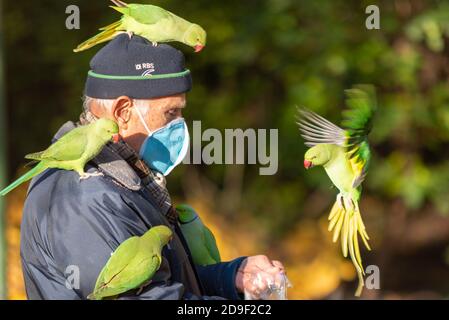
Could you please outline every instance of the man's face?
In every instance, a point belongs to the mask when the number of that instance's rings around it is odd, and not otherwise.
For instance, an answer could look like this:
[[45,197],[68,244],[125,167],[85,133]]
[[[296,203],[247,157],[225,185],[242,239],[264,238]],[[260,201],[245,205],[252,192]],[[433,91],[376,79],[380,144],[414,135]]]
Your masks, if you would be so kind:
[[176,95],[151,99],[142,101],[144,105],[135,105],[130,97],[123,96],[116,99],[112,108],[108,113],[108,117],[113,119],[118,123],[121,137],[138,153],[141,146],[148,134],[148,133],[140,118],[136,109],[138,108],[149,130],[153,131],[166,125],[176,119],[182,117],[182,110],[186,105],[186,98],[184,93]]
[[182,117],[182,110],[186,104],[185,94],[176,95],[167,97],[157,98],[149,100],[145,100],[146,104],[146,107],[138,106],[134,106],[131,110],[132,113],[133,127],[140,132],[148,134],[139,117],[135,109],[137,107],[141,113],[145,122],[150,130],[153,131],[166,125],[176,119]]

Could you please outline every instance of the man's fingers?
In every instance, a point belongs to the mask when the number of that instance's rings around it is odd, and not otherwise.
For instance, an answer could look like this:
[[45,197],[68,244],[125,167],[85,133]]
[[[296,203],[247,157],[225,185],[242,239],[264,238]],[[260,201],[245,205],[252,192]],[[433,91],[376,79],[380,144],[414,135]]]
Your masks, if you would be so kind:
[[245,294],[249,294],[250,295],[252,299],[259,299],[260,297],[260,292],[261,292],[258,288],[258,286],[254,284],[250,281],[247,281],[245,285]]
[[244,288],[246,293],[258,299],[260,299],[262,293],[267,294],[271,286],[275,284],[275,280],[272,274],[265,272],[262,271],[258,272],[249,274],[245,274],[244,279]]
[[255,265],[259,268],[263,270],[268,269],[273,266],[270,260],[267,256],[263,255],[259,255],[254,257],[255,261]]
[[282,272],[286,273],[285,269],[283,265],[280,261],[276,260],[272,260],[272,263],[274,266],[279,268],[281,272]]

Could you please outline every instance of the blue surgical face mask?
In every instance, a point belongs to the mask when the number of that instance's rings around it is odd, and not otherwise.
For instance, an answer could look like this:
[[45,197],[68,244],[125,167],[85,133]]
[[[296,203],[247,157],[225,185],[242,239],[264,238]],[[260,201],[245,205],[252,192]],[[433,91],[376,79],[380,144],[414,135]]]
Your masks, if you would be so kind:
[[163,127],[151,132],[145,122],[137,106],[134,106],[141,121],[148,132],[148,136],[143,143],[139,153],[140,157],[150,168],[158,171],[166,176],[183,160],[187,153],[189,145],[189,134],[187,126],[183,118],[179,118],[172,121]]

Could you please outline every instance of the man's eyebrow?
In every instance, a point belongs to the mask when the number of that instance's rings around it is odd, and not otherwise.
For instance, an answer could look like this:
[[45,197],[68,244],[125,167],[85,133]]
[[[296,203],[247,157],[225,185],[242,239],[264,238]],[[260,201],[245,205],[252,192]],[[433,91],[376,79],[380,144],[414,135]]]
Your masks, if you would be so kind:
[[175,104],[170,106],[171,105],[168,105],[164,108],[167,109],[181,109],[186,107],[186,102],[182,102],[184,103]]

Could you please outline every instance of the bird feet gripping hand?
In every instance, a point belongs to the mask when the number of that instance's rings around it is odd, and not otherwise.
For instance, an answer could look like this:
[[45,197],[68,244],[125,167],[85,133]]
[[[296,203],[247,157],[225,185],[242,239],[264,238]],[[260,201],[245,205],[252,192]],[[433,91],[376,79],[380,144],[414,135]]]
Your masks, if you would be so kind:
[[285,300],[285,286],[291,286],[285,275],[285,269],[281,262],[274,260],[270,260],[266,255],[258,255],[246,258],[242,263],[237,272],[236,279],[236,287],[238,291],[244,293],[246,300],[250,300],[266,299],[271,293],[275,293],[277,291],[283,291],[283,294],[278,296],[284,296]]

